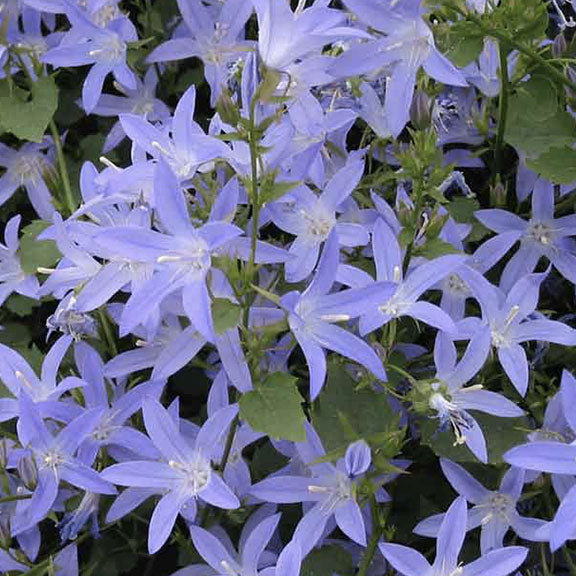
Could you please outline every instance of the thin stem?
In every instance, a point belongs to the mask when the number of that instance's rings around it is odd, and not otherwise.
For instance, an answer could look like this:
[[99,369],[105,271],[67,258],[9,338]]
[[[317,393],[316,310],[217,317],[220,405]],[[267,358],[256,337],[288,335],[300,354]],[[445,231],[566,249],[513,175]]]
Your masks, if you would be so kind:
[[509,79],[507,61],[507,51],[501,42],[499,45],[500,75],[500,84],[501,82],[499,101],[499,110],[498,129],[495,144],[495,161],[494,178],[502,173],[503,161],[504,135],[506,130],[508,107],[509,85]]
[[563,546],[562,549],[563,555],[567,564],[568,564],[569,569],[572,576],[576,576],[576,564],[572,558],[570,552],[570,550],[565,546]]
[[97,314],[100,321],[100,324],[104,333],[111,357],[114,357],[118,355],[118,351],[115,340],[111,325],[108,318],[107,314],[104,310],[100,309]]
[[[254,278],[257,244],[259,232],[260,200],[259,195],[258,172],[258,149],[259,137],[256,132],[255,115],[257,100],[254,96],[250,105],[249,126],[249,142],[251,169],[251,185],[250,198],[252,209],[252,226],[250,246],[250,255],[246,270],[245,286],[250,286]],[[245,297],[243,320],[244,326],[248,326],[250,308],[255,297],[255,293],[252,291]]]
[[224,472],[230,456],[232,447],[234,441],[235,435],[239,425],[239,418],[235,417],[230,426],[224,450],[223,455],[218,466],[218,470],[222,473]]
[[383,526],[380,519],[377,502],[374,494],[372,494],[369,499],[372,522],[372,533],[367,547],[358,571],[357,576],[366,576],[368,570],[372,561],[377,548],[378,543],[383,533]]
[[16,501],[26,500],[31,498],[33,496],[30,494],[25,494],[23,495],[10,495],[0,498],[0,504]]
[[76,208],[69,177],[66,161],[64,154],[60,135],[55,122],[51,119],[49,126],[54,142],[57,154],[60,175],[63,187],[64,187],[65,203],[70,215],[75,212]]
[[414,248],[414,244],[418,235],[418,227],[420,222],[421,214],[423,208],[424,196],[423,183],[421,178],[414,181],[414,190],[416,199],[413,214],[414,212],[413,223],[413,236],[409,244],[408,244],[403,262],[403,275],[405,275],[408,269]]

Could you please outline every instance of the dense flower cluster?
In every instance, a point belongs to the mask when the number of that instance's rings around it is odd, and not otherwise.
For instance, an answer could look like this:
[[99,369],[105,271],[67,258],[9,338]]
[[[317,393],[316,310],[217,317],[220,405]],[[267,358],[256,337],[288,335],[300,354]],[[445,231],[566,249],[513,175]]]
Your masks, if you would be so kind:
[[[0,573],[107,574],[99,547],[117,546],[129,556],[126,575],[147,555],[163,554],[161,574],[248,576],[348,575],[495,576],[523,573],[576,574],[576,559],[567,542],[576,538],[576,371],[575,301],[576,261],[573,167],[555,181],[541,158],[561,165],[548,150],[573,153],[574,73],[563,64],[573,59],[571,2],[371,0],[193,0],[130,2],[115,0],[0,0],[1,84],[0,204],[4,205],[4,243],[0,245],[0,301],[3,305],[0,361]],[[83,79],[82,89],[44,123],[50,135],[25,136],[9,117],[13,106],[38,127],[51,100],[40,91],[72,79]],[[46,354],[39,354],[36,341],[11,340],[15,316],[42,318]],[[75,133],[106,126],[95,157],[74,149]],[[545,127],[521,132],[515,119],[525,112]],[[562,149],[542,144],[561,118]],[[84,113],[68,119],[75,99]],[[512,32],[496,26],[505,17]]]

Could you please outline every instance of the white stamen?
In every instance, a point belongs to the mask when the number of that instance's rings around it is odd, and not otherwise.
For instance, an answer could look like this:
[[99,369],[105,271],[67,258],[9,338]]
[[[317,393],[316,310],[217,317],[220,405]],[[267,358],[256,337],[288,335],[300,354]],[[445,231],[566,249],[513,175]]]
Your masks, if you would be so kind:
[[120,168],[110,160],[104,156],[100,156],[99,160],[102,164],[109,168],[111,168],[117,171],[121,171],[121,168]]
[[324,315],[321,315],[320,319],[326,322],[345,322],[350,320],[350,316],[346,314],[328,314]]

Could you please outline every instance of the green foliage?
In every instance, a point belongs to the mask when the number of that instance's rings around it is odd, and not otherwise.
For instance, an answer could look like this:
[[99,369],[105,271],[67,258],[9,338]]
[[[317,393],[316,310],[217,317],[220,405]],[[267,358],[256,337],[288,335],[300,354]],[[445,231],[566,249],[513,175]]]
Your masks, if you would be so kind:
[[242,313],[242,308],[229,300],[224,298],[215,298],[212,302],[212,312],[214,327],[216,334],[222,334],[228,330],[238,325],[240,321]]
[[473,22],[461,21],[446,27],[446,32],[443,40],[442,47],[448,58],[457,66],[462,67],[468,65],[477,59],[482,50],[484,43],[484,35]]
[[371,387],[357,388],[357,384],[342,365],[333,363],[328,367],[328,377],[321,396],[315,403],[312,415],[312,423],[321,437],[327,452],[334,453],[335,457],[342,455],[349,443],[363,439],[375,447],[384,448],[392,441],[396,441],[395,435],[398,431],[399,417],[392,409],[385,394],[374,391]]
[[22,269],[26,275],[36,274],[39,267],[50,268],[56,264],[61,257],[60,253],[55,242],[51,240],[38,240],[37,238],[50,224],[44,221],[37,220],[23,228],[18,252],[20,259]]
[[336,574],[339,576],[352,576],[354,573],[354,567],[350,554],[339,546],[325,546],[321,548],[313,550],[306,558],[301,569],[301,576],[332,576]]
[[0,80],[0,126],[5,132],[9,132],[20,139],[35,142],[41,142],[45,132],[58,106],[58,89],[53,77],[41,77],[32,84],[30,92],[17,88],[6,80]]
[[572,182],[576,176],[575,160],[576,152],[571,148],[576,140],[576,120],[561,107],[559,91],[553,82],[545,76],[539,74],[534,76],[528,81],[521,84],[510,98],[507,127],[505,137],[507,142],[526,155],[529,165],[536,171],[553,182],[566,184]]
[[567,145],[560,147],[552,147],[535,159],[528,161],[529,167],[546,179],[558,184],[570,184],[576,180],[576,150]]
[[501,2],[492,10],[486,10],[485,19],[490,26],[502,32],[507,34],[517,42],[535,42],[544,38],[548,24],[548,13],[546,3],[539,0],[506,0],[505,2]]
[[306,437],[304,423],[306,418],[302,409],[303,400],[296,386],[296,379],[288,374],[278,372],[270,375],[261,383],[257,384],[253,390],[243,395],[239,402],[241,418],[247,421],[254,430],[262,432],[273,438],[290,440],[297,442],[305,441]]

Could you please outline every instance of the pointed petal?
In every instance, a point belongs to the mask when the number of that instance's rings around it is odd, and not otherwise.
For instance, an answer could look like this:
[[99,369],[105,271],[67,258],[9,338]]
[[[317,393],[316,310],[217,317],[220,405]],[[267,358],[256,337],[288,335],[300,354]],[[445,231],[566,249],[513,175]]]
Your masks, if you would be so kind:
[[426,559],[417,551],[402,545],[382,543],[378,546],[386,559],[398,572],[404,576],[422,576],[428,574],[431,568]]

